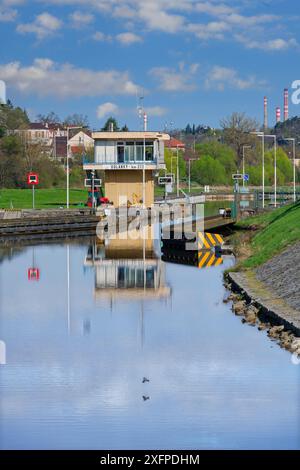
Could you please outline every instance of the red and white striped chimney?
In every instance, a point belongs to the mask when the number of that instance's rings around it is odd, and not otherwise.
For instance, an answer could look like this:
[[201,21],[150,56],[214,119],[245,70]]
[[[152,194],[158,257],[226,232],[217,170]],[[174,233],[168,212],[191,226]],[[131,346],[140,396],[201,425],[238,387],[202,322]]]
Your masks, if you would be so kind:
[[284,90],[284,121],[288,120],[289,116],[289,92],[287,88],[285,89]]
[[268,127],[268,100],[266,96],[264,98],[264,128],[267,129]]
[[276,123],[279,123],[281,120],[281,111],[280,107],[277,107],[276,110]]

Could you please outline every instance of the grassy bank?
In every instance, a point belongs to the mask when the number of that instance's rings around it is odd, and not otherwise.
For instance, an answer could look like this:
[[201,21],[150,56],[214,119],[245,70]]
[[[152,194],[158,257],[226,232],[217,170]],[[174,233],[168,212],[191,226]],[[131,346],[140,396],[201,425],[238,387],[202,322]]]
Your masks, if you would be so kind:
[[250,255],[244,260],[239,263],[237,267],[239,269],[254,268],[262,264],[280,252],[288,246],[300,240],[300,201],[296,204],[292,204],[255,217],[250,217],[238,223],[238,228],[243,229],[254,229],[253,234],[250,239]]
[[[0,209],[7,209],[11,208],[15,209],[28,209],[32,208],[32,189],[2,189],[0,192]],[[35,192],[35,207],[38,209],[48,209],[66,206],[66,189],[39,189],[37,188]],[[75,207],[86,202],[87,198],[87,190],[77,189],[70,189],[70,205]]]

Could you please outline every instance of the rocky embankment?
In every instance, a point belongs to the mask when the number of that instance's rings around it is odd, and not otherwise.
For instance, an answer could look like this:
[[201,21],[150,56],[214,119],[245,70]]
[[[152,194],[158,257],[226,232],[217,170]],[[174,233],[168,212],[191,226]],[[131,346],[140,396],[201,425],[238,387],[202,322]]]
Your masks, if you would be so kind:
[[[274,324],[274,318],[268,317],[264,311],[250,302],[243,298],[243,294],[234,293],[232,292],[229,296],[224,299],[224,303],[232,302],[232,310],[234,314],[241,317],[243,323],[246,323],[251,326],[256,327],[261,331],[267,330],[267,333],[270,338],[275,341],[283,348],[300,357],[300,339],[294,332],[284,325],[278,325]],[[226,283],[226,286],[229,290],[232,287],[230,283]]]
[[300,357],[300,279],[299,275],[300,259],[300,243],[298,242],[270,260],[256,270],[251,272],[230,273],[225,276],[225,285],[231,292],[224,302],[232,302],[232,309],[236,316],[241,316],[242,322],[256,327],[260,330],[267,330],[268,336],[283,348]]

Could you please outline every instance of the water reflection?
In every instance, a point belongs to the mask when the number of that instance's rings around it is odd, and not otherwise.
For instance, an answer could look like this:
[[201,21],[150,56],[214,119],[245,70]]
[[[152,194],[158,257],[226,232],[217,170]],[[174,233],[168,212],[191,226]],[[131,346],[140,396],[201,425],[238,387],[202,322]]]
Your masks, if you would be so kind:
[[[95,269],[95,296],[99,298],[109,297],[112,299],[119,298],[131,300],[134,298],[165,298],[171,296],[171,288],[166,284],[165,271],[165,264],[160,258],[155,249],[153,237],[150,236],[145,239],[130,239],[130,233],[128,239],[122,239],[108,240],[103,244],[96,241],[94,244],[89,246],[84,265]],[[152,227],[146,228],[150,231]]]
[[0,364],[0,447],[4,449],[104,449],[153,448],[216,449],[227,448],[299,448],[299,383],[300,367],[293,365],[289,354],[269,341],[265,334],[244,325],[231,313],[229,305],[222,302],[224,291],[222,280],[223,269],[232,266],[232,259],[224,257],[224,266],[213,266],[208,269],[162,262],[154,244],[111,240],[107,245],[96,244],[95,240],[81,240],[73,243],[35,245],[35,260],[41,274],[39,282],[28,282],[27,270],[32,264],[32,247],[6,251],[0,266],[0,344],[6,344],[6,364]]

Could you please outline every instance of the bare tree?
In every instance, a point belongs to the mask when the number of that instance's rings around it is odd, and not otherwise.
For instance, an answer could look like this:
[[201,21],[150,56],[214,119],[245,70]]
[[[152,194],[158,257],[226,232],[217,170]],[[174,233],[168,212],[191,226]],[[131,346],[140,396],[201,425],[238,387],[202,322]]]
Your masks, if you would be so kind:
[[71,126],[72,125],[76,126],[89,127],[89,123],[87,115],[79,114],[75,113],[70,115],[65,118],[64,123],[67,126]]
[[60,118],[59,117],[55,112],[52,111],[45,115],[41,114],[38,114],[37,117],[38,121],[43,123],[46,124],[55,124],[60,122]]
[[242,158],[243,146],[246,145],[253,145],[255,141],[254,135],[249,134],[253,131],[257,130],[259,126],[258,122],[255,120],[246,116],[245,113],[233,113],[232,115],[226,118],[222,119],[220,123],[223,130],[224,142],[232,147],[235,151],[237,155],[238,161],[240,162]]

